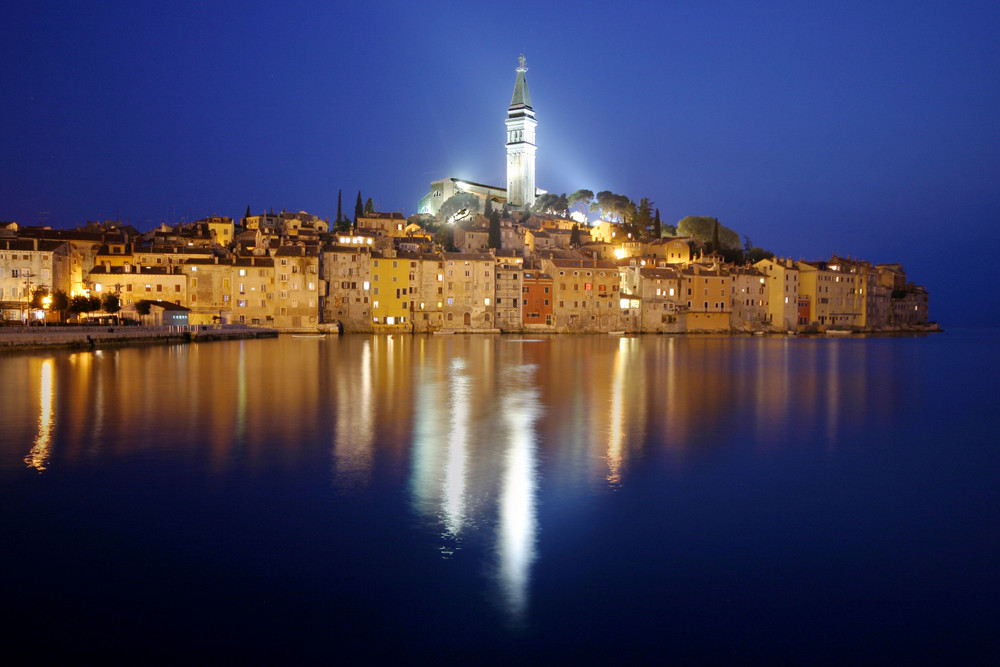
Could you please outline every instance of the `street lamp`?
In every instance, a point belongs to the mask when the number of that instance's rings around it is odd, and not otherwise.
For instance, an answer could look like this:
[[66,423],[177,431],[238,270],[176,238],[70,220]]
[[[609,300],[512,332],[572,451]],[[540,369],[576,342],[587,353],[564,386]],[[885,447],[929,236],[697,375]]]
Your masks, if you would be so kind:
[[52,295],[46,295],[42,300],[43,308],[45,312],[45,316],[43,322],[43,326],[47,326],[47,322],[48,314],[52,301]]

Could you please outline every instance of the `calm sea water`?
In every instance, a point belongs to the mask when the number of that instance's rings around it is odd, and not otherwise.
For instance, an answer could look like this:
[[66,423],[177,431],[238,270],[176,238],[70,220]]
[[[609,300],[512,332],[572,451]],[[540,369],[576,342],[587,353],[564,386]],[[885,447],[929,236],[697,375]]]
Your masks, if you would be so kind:
[[108,662],[250,662],[473,658],[481,662],[726,657],[753,662],[997,657],[1000,625],[1000,445],[997,332],[968,330],[925,337],[824,339],[817,338],[428,336],[304,338],[0,356],[0,526],[3,530],[2,641],[7,652]]

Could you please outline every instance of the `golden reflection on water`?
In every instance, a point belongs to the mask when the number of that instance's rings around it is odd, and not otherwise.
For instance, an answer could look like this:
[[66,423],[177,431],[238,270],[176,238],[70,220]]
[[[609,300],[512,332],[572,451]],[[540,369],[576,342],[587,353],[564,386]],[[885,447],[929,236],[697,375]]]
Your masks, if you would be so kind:
[[376,406],[373,390],[372,348],[371,341],[363,340],[357,373],[339,373],[337,379],[333,457],[334,485],[344,491],[357,491],[369,485],[373,455],[374,426]]
[[625,377],[625,369],[624,348],[632,339],[621,337],[619,341],[619,347],[615,354],[612,375],[612,395],[610,404],[608,449],[607,453],[608,471],[607,480],[613,487],[621,483],[621,472],[625,435],[624,429],[625,413],[624,387]]
[[[349,492],[369,486],[376,462],[408,468],[415,502],[443,515],[445,531],[458,536],[485,491],[483,466],[504,467],[494,453],[507,429],[502,407],[510,386],[520,386],[546,415],[535,423],[534,440],[548,449],[549,477],[558,483],[584,480],[611,487],[627,483],[629,462],[652,454],[682,469],[692,453],[727,444],[728,433],[745,433],[762,453],[796,443],[822,442],[834,456],[847,426],[892,408],[892,389],[872,385],[865,372],[868,345],[865,341],[676,337],[613,338],[574,336],[557,339],[449,336],[352,336],[324,341],[295,339],[142,348],[2,357],[3,438],[0,447],[5,462],[46,466],[99,457],[130,456],[150,449],[204,456],[218,472],[236,465],[259,470],[296,467],[315,456],[315,446],[325,441],[333,485]],[[507,371],[526,365],[534,368],[529,385],[512,381]]]
[[26,465],[40,471],[45,471],[50,454],[54,416],[53,406],[54,400],[53,375],[53,368],[54,364],[52,359],[45,359],[41,364],[40,372],[39,393],[38,431],[32,448],[25,460]]
[[359,495],[372,487],[376,472],[406,486],[413,511],[436,532],[436,547],[443,558],[454,558],[473,536],[492,544],[498,593],[514,620],[526,613],[540,530],[538,507],[540,479],[549,487],[612,489],[629,484],[631,470],[652,460],[681,471],[692,457],[752,440],[759,456],[793,446],[844,447],[845,431],[892,409],[892,389],[869,390],[865,341],[650,336],[639,338],[580,336],[538,339],[456,335],[273,340],[2,357],[0,466],[44,470],[81,461],[157,455],[203,462],[214,473],[240,468],[254,474],[327,468],[331,486],[343,495]]

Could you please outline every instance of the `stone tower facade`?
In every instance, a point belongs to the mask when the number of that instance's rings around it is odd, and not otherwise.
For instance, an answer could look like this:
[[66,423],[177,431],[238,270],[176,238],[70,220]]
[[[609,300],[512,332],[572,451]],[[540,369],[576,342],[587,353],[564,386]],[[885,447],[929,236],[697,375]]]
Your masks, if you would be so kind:
[[535,130],[537,123],[532,106],[525,75],[527,69],[523,53],[519,59],[519,65],[516,70],[517,74],[514,90],[506,121],[507,137],[506,149],[507,155],[507,203],[513,207],[526,209],[534,203],[536,190],[535,183]]

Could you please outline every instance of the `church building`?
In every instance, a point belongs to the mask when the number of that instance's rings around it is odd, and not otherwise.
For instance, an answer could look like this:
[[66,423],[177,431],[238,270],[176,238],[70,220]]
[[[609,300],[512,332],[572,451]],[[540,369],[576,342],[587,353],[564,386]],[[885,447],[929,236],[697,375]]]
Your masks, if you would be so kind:
[[456,194],[471,193],[484,200],[488,198],[498,205],[508,204],[513,209],[527,209],[533,204],[537,196],[546,192],[535,187],[535,129],[537,125],[525,74],[527,68],[522,54],[519,58],[514,90],[505,123],[506,129],[507,182],[506,189],[452,177],[431,182],[431,191],[418,202],[417,212],[436,215],[443,203]]

